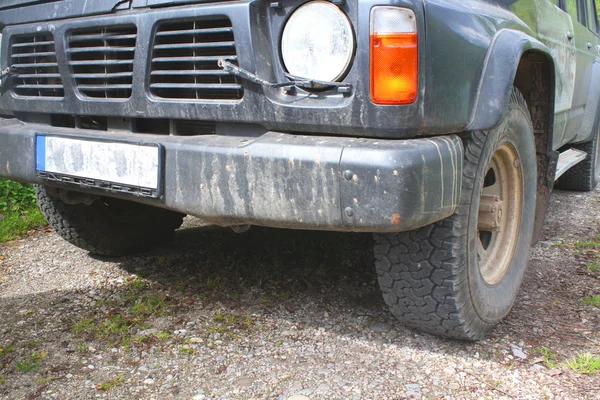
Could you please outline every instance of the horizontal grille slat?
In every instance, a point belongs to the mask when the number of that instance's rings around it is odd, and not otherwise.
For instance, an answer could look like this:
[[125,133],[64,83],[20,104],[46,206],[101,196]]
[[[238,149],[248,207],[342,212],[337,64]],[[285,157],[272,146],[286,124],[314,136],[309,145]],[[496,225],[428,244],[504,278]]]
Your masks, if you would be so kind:
[[238,57],[234,56],[194,56],[190,57],[161,57],[153,58],[152,61],[153,62],[173,63],[188,62],[194,63],[195,62],[216,62],[220,59],[231,61],[236,61]]
[[15,86],[16,89],[46,89],[50,89],[59,90],[63,88],[63,85],[55,84],[20,84]]
[[26,57],[30,58],[37,57],[56,57],[56,53],[54,51],[50,52],[44,52],[28,53],[16,54],[12,54],[12,58],[22,58]]
[[135,49],[135,47],[94,47],[92,48],[75,48],[70,50],[70,54],[81,53],[105,52],[133,52]]
[[95,78],[105,80],[113,78],[124,77],[131,77],[133,76],[133,72],[119,72],[117,73],[107,73],[109,74],[101,73],[85,73],[73,74],[72,76],[77,79],[77,78],[84,79]]
[[80,90],[91,91],[102,91],[121,90],[128,89],[126,90],[131,90],[132,86],[131,84],[124,84],[118,85],[120,84],[102,85],[89,85],[81,84],[83,85],[79,85]]
[[122,25],[120,26],[105,26],[78,30],[70,33],[68,37],[68,61],[75,84],[80,93],[87,97],[113,99],[126,99],[131,97],[133,84],[133,64],[135,56],[137,29],[134,25]]
[[194,20],[170,21],[161,23],[158,27],[152,49],[150,79],[149,89],[152,95],[162,98],[172,99],[205,100],[237,100],[243,98],[243,87],[239,78],[223,70],[217,63],[221,58],[237,64],[238,59],[231,21],[225,17],[214,17]]
[[20,43],[16,43],[12,45],[12,48],[34,47],[39,47],[43,46],[54,45],[54,41],[44,41],[42,42],[32,42]]
[[130,39],[136,40],[137,34],[114,35],[108,34],[92,34],[90,35],[72,35],[70,38],[70,43],[75,43],[83,41],[98,40],[132,40]]
[[197,70],[193,71],[187,70],[156,70],[151,72],[151,75],[157,76],[166,75],[229,75],[228,71],[220,70]]
[[235,42],[231,41],[226,42],[219,42],[201,43],[179,44],[173,44],[157,45],[153,48],[156,50],[175,49],[195,49],[193,48],[200,49],[204,48],[225,47],[231,47],[235,46]]
[[45,78],[60,78],[60,74],[58,73],[41,73],[39,74],[17,74],[16,77],[20,79],[26,79]]
[[13,91],[17,96],[40,97],[51,97],[60,98],[64,97],[64,89],[60,73],[59,72],[53,35],[49,32],[38,32],[28,35],[16,36],[12,38],[10,46],[11,54],[10,61],[10,67],[15,73],[12,78],[11,82]]
[[154,83],[149,86],[155,89],[209,89],[217,89],[238,90],[242,90],[242,85],[238,84],[191,84],[183,83],[185,84],[167,83]]
[[160,31],[156,33],[156,37],[172,36],[187,35],[203,35],[210,34],[229,33],[233,33],[233,29],[230,27],[226,27],[222,28],[215,28],[193,29],[184,30],[166,31]]
[[45,62],[43,63],[19,63],[13,64],[12,63],[11,68],[16,69],[35,69],[46,68],[51,69],[49,68],[54,68],[58,69],[58,64],[55,62],[49,63]]
[[97,61],[69,61],[68,65],[75,66],[101,66],[128,65],[132,65],[134,60],[99,60]]

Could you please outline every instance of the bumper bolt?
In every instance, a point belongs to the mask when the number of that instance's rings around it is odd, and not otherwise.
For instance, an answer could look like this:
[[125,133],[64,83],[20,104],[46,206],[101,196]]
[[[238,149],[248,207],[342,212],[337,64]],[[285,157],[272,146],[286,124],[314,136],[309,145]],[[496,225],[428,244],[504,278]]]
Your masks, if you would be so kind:
[[350,218],[353,217],[354,217],[355,213],[353,209],[351,207],[347,207],[345,210],[345,212],[346,216]]
[[345,179],[349,181],[353,179],[353,175],[354,175],[352,171],[348,170],[345,170],[343,174],[344,179]]

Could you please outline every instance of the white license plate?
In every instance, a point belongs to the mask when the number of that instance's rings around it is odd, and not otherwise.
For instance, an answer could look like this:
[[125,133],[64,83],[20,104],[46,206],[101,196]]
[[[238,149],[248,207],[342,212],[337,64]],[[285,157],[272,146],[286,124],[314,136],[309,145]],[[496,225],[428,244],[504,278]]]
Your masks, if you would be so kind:
[[158,191],[160,182],[160,147],[156,144],[144,144],[87,140],[53,136],[37,135],[36,140],[36,170],[51,174],[55,174],[107,183],[147,189]]

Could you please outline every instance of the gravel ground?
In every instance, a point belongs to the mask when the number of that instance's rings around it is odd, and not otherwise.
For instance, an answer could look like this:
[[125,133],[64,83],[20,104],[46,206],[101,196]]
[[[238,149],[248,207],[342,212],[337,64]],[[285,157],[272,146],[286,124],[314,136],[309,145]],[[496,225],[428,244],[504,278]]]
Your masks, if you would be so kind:
[[587,295],[600,295],[600,273],[585,266],[596,263],[600,247],[593,243],[575,243],[595,238],[600,232],[600,192],[581,194],[555,192],[541,242],[532,250],[526,279],[513,311],[488,339],[475,344],[452,341],[410,331],[390,317],[376,287],[370,235],[283,231],[256,228],[239,235],[189,219],[171,244],[142,255],[115,259],[97,258],[66,243],[53,232],[31,232],[27,238],[0,246],[0,397],[10,399],[271,399],[294,400],[319,399],[392,399],[415,398],[437,399],[544,398],[569,399],[600,398],[600,375],[577,374],[565,362],[582,353],[600,354],[600,308],[580,301]]

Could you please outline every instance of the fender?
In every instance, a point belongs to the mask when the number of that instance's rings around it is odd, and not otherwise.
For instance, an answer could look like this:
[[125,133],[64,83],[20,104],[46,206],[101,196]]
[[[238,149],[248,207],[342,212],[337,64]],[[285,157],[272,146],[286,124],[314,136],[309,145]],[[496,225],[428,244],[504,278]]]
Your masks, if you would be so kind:
[[592,70],[589,94],[584,111],[583,121],[579,132],[573,142],[585,142],[592,138],[593,135],[598,128],[598,123],[600,116],[600,63],[596,61],[592,66]]
[[554,71],[554,62],[550,49],[538,40],[520,31],[508,29],[502,29],[495,36],[487,53],[470,121],[466,128],[468,130],[482,130],[489,129],[497,125],[502,119],[507,108],[516,73],[522,56],[527,50],[536,50],[546,55],[552,62],[552,71]]

